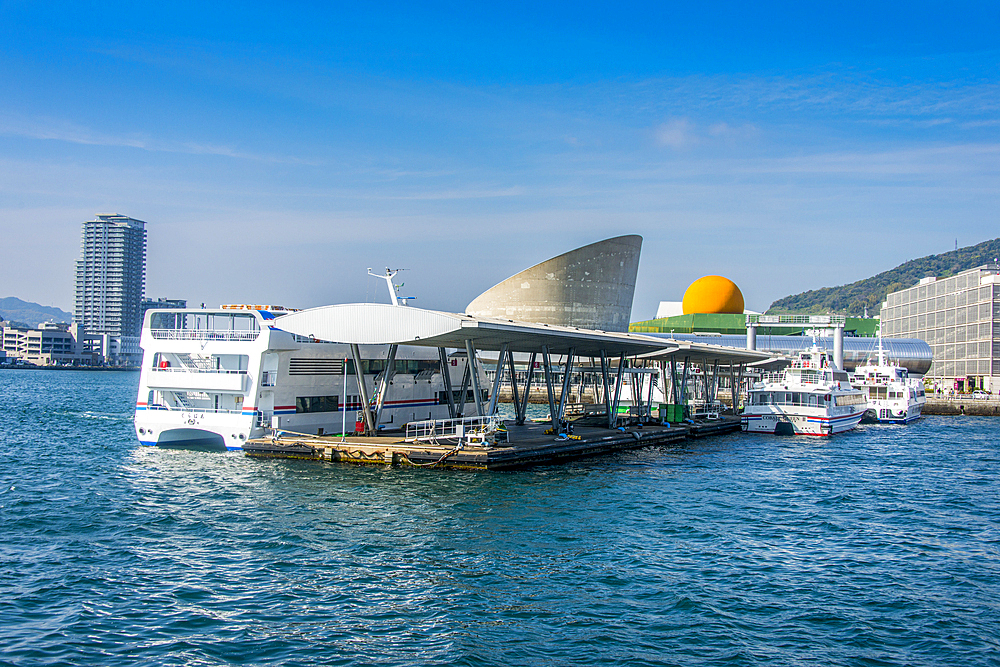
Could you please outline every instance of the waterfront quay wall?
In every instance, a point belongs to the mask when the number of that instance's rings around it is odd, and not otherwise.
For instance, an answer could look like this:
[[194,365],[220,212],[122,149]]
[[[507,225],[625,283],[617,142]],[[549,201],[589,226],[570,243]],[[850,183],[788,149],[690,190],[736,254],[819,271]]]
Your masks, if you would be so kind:
[[[1000,397],[987,399],[974,399],[970,396],[940,397],[928,396],[921,414],[928,415],[960,415],[983,416],[1000,416]],[[572,389],[567,403],[600,403],[589,387],[583,393],[584,400],[580,400],[579,391]],[[544,387],[533,387],[528,402],[532,404],[547,404],[548,400],[547,393]],[[731,401],[727,389],[719,390],[717,400],[731,410]],[[499,390],[499,401],[503,403],[511,403],[513,399],[509,388]],[[560,401],[561,387],[553,387],[556,402]],[[624,390],[622,398],[631,397]]]
[[[594,390],[588,386],[582,393],[583,400],[581,400],[581,393],[578,388],[571,389],[568,399],[568,403],[599,403],[600,401]],[[533,384],[528,399],[528,404],[548,404],[547,390],[543,381],[541,385]],[[500,403],[513,403],[513,398],[511,389],[509,385],[501,387],[498,393]],[[561,386],[553,386],[554,401],[560,401],[562,392]],[[523,392],[523,387],[519,387],[519,392]],[[621,396],[626,396],[624,389]]]
[[984,416],[1000,416],[1000,399],[977,400],[969,396],[941,397],[928,397],[922,411],[923,415],[961,415]]

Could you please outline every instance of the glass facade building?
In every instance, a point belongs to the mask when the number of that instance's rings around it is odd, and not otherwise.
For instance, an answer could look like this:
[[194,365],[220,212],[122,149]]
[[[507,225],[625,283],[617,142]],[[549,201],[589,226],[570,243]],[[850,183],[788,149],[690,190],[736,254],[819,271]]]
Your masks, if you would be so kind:
[[931,346],[934,361],[926,375],[936,380],[955,381],[958,389],[982,388],[992,391],[1000,389],[1000,270],[983,266],[945,278],[924,278],[915,286],[888,294],[881,310],[882,334],[887,337],[923,339]]

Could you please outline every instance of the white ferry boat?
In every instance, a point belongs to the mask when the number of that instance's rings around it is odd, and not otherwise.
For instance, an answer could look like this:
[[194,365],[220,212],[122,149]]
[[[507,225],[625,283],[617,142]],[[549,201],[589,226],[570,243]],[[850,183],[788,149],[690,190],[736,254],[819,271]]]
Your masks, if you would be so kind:
[[[319,342],[276,329],[274,318],[289,311],[279,307],[235,305],[214,310],[194,309],[148,310],[139,343],[144,350],[135,415],[135,430],[143,445],[183,444],[240,449],[247,439],[262,436],[268,428],[310,435],[353,433],[361,416],[363,394],[374,407],[388,355],[388,346],[360,346],[365,393],[360,391],[351,345]],[[468,417],[477,413],[464,351],[446,355],[433,348],[400,346],[395,354],[394,369],[376,427],[397,429],[412,421],[449,418],[451,412],[441,368],[447,368],[457,411]],[[479,364],[480,387],[488,386]]]
[[827,436],[853,429],[858,425],[867,407],[865,395],[851,385],[847,373],[832,367],[826,354],[814,345],[811,350],[801,352],[788,368],[779,373],[770,373],[750,388],[748,401],[741,416],[742,431],[784,435],[808,435]]
[[886,358],[882,345],[881,337],[879,337],[878,356],[874,363],[870,360],[865,364],[857,367],[852,376],[852,384],[865,393],[867,408],[862,421],[869,422],[905,424],[915,420],[921,416],[922,408],[926,401],[924,386],[921,379],[909,377],[907,369],[890,363]]

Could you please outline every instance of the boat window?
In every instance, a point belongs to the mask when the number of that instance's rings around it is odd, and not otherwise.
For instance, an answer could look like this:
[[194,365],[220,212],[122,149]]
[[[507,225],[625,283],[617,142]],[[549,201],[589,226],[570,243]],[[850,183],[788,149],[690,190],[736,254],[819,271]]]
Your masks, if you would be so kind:
[[296,397],[296,413],[336,412],[339,411],[339,397],[335,395],[332,396]]
[[840,406],[860,405],[866,402],[862,394],[847,394],[845,395],[840,395],[835,397],[835,405]]
[[[437,403],[444,405],[448,403],[446,391],[439,391],[437,394]],[[468,389],[466,392],[466,398],[465,402],[468,404],[475,402],[475,395],[473,389]],[[461,404],[462,402],[461,390],[453,390],[453,399],[456,404]],[[484,395],[485,397],[487,392],[484,389]],[[488,396],[483,399],[488,401]]]

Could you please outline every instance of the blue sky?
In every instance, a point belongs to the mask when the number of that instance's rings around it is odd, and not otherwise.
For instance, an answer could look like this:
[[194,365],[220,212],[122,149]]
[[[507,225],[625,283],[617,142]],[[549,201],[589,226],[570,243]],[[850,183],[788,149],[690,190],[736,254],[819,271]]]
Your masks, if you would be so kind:
[[525,267],[583,244],[628,232],[645,237],[632,319],[651,317],[659,300],[679,300],[688,283],[709,272],[727,275],[742,287],[748,307],[760,310],[786,294],[859,280],[913,258],[1000,237],[1000,5],[895,3],[687,3],[505,3],[501,8],[460,3],[238,5],[0,3],[0,228],[6,261],[0,263],[0,293],[70,309],[81,222],[100,212],[120,212],[149,222],[147,294],[199,302],[267,302],[301,307],[385,298],[365,268],[404,267],[405,290],[423,307],[461,311],[478,293]]

